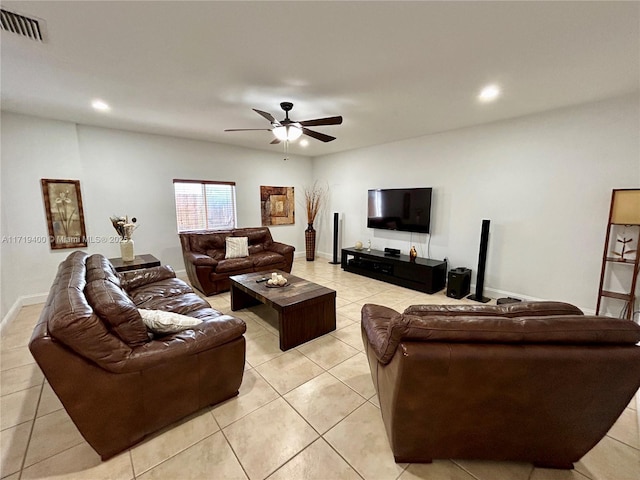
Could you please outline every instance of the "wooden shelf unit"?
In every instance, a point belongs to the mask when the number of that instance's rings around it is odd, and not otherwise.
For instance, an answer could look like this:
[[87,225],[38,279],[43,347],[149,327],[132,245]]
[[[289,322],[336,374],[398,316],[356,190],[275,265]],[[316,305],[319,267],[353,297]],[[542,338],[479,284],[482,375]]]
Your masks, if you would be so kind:
[[[612,193],[610,210],[606,234],[597,303],[596,314],[599,315],[602,307],[602,298],[610,298],[626,302],[626,318],[631,320],[635,304],[636,293],[635,295],[640,262],[640,244],[638,240],[640,236],[640,189],[614,189]],[[605,280],[608,269],[612,269],[615,264],[631,266],[632,268],[630,285],[627,291],[619,292],[605,289]],[[635,241],[631,244],[635,246],[634,258],[626,258],[611,256],[618,239],[612,239],[613,231],[620,226],[630,227]]]

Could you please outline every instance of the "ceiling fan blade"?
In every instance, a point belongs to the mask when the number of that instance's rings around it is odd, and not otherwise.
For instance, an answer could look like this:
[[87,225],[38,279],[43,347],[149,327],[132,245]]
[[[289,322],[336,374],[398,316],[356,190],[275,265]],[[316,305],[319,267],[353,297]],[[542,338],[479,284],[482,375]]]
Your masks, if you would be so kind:
[[270,113],[262,111],[257,109],[253,109],[254,111],[272,123],[280,123],[276,121],[276,120]]
[[278,138],[274,138],[270,143],[271,144],[278,144],[282,142],[278,139]]
[[323,118],[304,121],[298,122],[301,126],[315,126],[336,125],[340,125],[342,122],[342,116],[335,116],[333,117],[329,117]]
[[336,139],[336,137],[331,136],[318,132],[308,129],[303,127],[302,129],[303,133],[314,138],[324,142],[329,142]]
[[262,129],[227,129],[223,130],[226,132],[243,131],[271,131],[271,129],[264,128]]

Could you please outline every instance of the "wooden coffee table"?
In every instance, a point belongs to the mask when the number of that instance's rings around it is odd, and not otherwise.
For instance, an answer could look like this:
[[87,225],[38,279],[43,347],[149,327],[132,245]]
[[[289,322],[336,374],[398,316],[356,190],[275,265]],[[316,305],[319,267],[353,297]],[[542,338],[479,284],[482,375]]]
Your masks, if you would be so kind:
[[336,311],[335,304],[336,292],[330,289],[279,270],[274,270],[288,279],[288,283],[285,287],[275,288],[268,288],[266,282],[257,283],[256,280],[265,277],[270,277],[272,272],[261,272],[230,276],[231,291],[231,309],[234,311],[261,303],[268,305],[276,310],[278,314],[278,324],[280,343],[280,349],[284,351],[330,332],[336,329]]

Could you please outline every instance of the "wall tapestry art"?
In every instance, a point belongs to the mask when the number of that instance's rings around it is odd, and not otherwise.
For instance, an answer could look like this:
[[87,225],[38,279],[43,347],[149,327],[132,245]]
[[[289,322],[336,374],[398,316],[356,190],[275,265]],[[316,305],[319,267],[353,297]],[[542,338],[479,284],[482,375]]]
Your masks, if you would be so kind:
[[42,190],[47,220],[50,244],[52,249],[87,247],[87,242],[79,180],[41,179]]
[[260,186],[260,197],[262,226],[295,224],[294,191],[294,187]]

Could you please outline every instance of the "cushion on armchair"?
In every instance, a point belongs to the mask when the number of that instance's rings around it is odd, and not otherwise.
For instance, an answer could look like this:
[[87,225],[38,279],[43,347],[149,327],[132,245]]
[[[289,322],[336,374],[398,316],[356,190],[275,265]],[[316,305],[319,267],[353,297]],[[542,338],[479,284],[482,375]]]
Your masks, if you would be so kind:
[[171,266],[167,265],[163,265],[150,268],[133,270],[122,272],[118,274],[120,278],[122,287],[128,292],[142,286],[154,283],[159,281],[176,277],[175,272]]
[[365,304],[362,309],[362,327],[373,350],[379,361],[383,364],[389,363],[395,353],[397,346],[404,336],[408,329],[406,320],[404,321],[403,315],[388,307],[372,304]]
[[253,263],[250,257],[246,257],[242,258],[233,258],[222,260],[218,264],[216,271],[217,273],[222,274],[228,273],[231,274],[243,273],[246,271],[252,271]]
[[237,229],[233,231],[233,237],[247,237],[249,245],[255,245],[260,244],[264,245],[268,247],[273,241],[269,229],[265,227],[259,228],[243,228]]
[[[217,261],[225,259],[225,250],[223,249],[209,249],[211,250],[207,250],[206,255],[216,262],[213,266],[217,266]],[[202,264],[200,263],[195,263],[198,264]]]
[[120,287],[121,284],[119,276],[112,264],[102,255],[98,254],[95,254],[88,257],[86,261],[86,280],[88,283],[96,280],[108,280]]
[[169,278],[156,282],[140,286],[127,292],[132,300],[139,308],[154,309],[158,308],[155,303],[167,301],[171,299],[176,298],[189,294],[193,290],[184,282],[177,278]]
[[252,255],[260,253],[265,251],[265,248],[263,244],[258,244],[256,245],[249,245],[248,250],[249,255]]
[[401,323],[407,327],[402,339],[437,342],[481,343],[564,344],[634,344],[640,341],[640,330],[636,324],[616,318],[589,316],[573,316],[527,317],[513,318],[477,316],[470,315],[462,317],[440,316],[422,316],[402,315]]
[[[531,302],[531,304],[506,305],[512,310],[523,312],[517,319],[515,312],[507,312],[505,316],[498,316],[496,307],[491,306],[449,305],[426,305],[412,306],[405,310],[421,314],[401,314],[387,307],[369,304],[362,307],[362,326],[378,360],[383,364],[389,363],[401,340],[429,342],[466,343],[579,344],[634,344],[640,341],[640,328],[632,322],[606,317],[585,316],[575,307],[557,302]],[[564,312],[579,311],[570,315]],[[508,308],[498,307],[504,311]]]
[[231,231],[214,231],[210,235],[198,233],[190,235],[191,234],[183,234],[188,241],[187,242],[191,248],[187,249],[196,253],[205,253],[209,250],[215,249],[224,250],[226,237],[231,235]]
[[148,333],[136,306],[121,288],[106,280],[96,280],[86,285],[85,294],[90,305],[110,330],[114,331],[117,336],[130,347],[139,346],[149,341]]
[[583,315],[582,311],[573,305],[564,302],[546,301],[534,301],[528,302],[499,305],[413,305],[406,308],[403,313],[413,315],[439,315],[458,316],[462,315],[485,316],[501,316],[508,317],[531,316],[574,315]]

